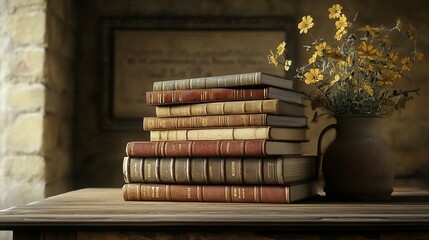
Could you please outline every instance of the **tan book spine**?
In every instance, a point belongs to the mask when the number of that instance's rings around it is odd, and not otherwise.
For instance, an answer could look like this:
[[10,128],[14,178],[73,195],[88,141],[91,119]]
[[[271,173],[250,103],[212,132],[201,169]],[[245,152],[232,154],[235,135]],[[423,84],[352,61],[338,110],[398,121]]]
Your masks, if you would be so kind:
[[143,129],[146,131],[156,130],[177,129],[209,128],[216,127],[258,126],[267,126],[267,114],[242,114],[240,115],[226,115],[204,116],[180,117],[165,118],[153,117],[145,117],[143,123]]
[[256,114],[264,113],[271,114],[279,114],[279,100],[275,99],[268,100],[261,100],[243,101],[221,102],[194,104],[171,106],[156,106],[156,117],[168,117],[191,116],[214,115]]
[[253,140],[251,139],[260,140],[270,140],[270,135],[271,127],[252,127],[250,128],[235,128],[213,129],[199,129],[177,130],[153,131],[150,132],[150,141],[165,141],[204,140]]
[[187,185],[153,184],[125,184],[123,187],[123,198],[127,201],[163,201],[214,202],[232,202],[253,203],[257,203],[261,202],[266,203],[290,203],[291,201],[289,186],[272,186],[250,185]]

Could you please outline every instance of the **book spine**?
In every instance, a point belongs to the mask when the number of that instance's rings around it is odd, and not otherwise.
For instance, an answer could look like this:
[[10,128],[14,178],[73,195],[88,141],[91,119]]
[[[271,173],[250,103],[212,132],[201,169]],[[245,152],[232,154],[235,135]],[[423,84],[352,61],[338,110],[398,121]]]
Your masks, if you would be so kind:
[[183,90],[161,91],[146,92],[146,103],[149,105],[163,105],[178,104],[189,103],[208,102],[221,101],[244,100],[251,100],[264,99],[268,98],[268,88],[254,89],[234,89],[214,88],[209,89],[197,89]]
[[244,141],[236,140],[234,141],[176,141],[166,142],[168,141],[154,142],[145,141],[139,142],[129,142],[126,146],[126,154],[130,157],[233,157],[237,156],[250,157],[257,157],[266,156],[265,147],[266,142],[263,140],[254,140]]
[[151,131],[150,134],[150,141],[186,141],[209,140],[251,140],[255,139],[260,140],[270,140],[270,127],[252,127],[250,128],[234,128],[212,129],[199,129],[177,130]]
[[226,115],[204,116],[185,117],[169,118],[145,117],[143,123],[143,129],[146,131],[156,130],[177,129],[209,128],[216,127],[258,126],[267,126],[267,114],[243,114],[241,115]]
[[222,102],[191,104],[172,106],[156,106],[156,117],[169,117],[192,116],[219,115],[255,114],[259,114],[263,113],[270,114],[277,114],[279,110],[278,107],[278,100],[274,99],[275,100],[254,100],[244,101]]
[[232,75],[218,76],[202,78],[184,79],[178,80],[164,81],[154,82],[153,86],[153,90],[156,91],[180,90],[183,89],[196,89],[211,88],[226,87],[241,86],[256,85],[261,84],[261,72],[257,73],[248,73]]
[[123,172],[125,183],[157,183],[180,184],[248,184],[279,185],[292,182],[283,176],[284,166],[284,158],[186,158],[135,158],[125,157],[123,163]]
[[251,185],[190,185],[156,184],[125,184],[123,187],[123,198],[127,201],[167,201],[208,202],[229,202],[252,203],[290,203],[289,186],[273,186]]

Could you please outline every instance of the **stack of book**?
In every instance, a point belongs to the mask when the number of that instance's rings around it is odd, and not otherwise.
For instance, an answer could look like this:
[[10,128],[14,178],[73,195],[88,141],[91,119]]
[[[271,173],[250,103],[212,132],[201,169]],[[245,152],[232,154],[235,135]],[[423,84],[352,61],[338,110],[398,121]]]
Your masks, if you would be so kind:
[[288,203],[300,200],[314,195],[314,181],[317,176],[317,165],[315,156],[302,156],[300,145],[306,138],[307,120],[301,94],[292,90],[294,84],[289,80],[258,72],[212,77],[154,82],[153,92],[147,92],[146,98],[147,104],[156,106],[156,117],[144,117],[143,129],[150,132],[150,141],[139,141],[129,142],[126,147],[127,155],[122,163],[125,183],[123,189],[124,200],[204,201],[223,202],[249,202]]

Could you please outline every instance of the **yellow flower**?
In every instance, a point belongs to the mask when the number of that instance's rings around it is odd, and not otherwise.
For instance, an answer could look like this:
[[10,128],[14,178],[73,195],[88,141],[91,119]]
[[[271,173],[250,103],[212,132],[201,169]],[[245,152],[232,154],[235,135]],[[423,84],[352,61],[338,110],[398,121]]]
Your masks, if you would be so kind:
[[337,29],[343,29],[347,27],[348,26],[347,17],[343,14],[342,14],[338,21],[335,22],[335,25]]
[[335,74],[334,81],[333,79],[330,83],[330,86],[332,86],[340,80],[340,76],[337,74],[336,76]]
[[315,62],[317,58],[317,54],[313,54],[312,57],[311,57],[308,59],[308,63],[311,64]]
[[336,40],[340,41],[342,37],[346,34],[347,34],[347,30],[344,28],[342,29],[338,29],[334,37]]
[[384,71],[382,75],[381,73],[379,80],[378,79],[377,84],[378,86],[389,85],[393,85],[395,79],[398,78],[396,73],[393,71]]
[[289,70],[292,63],[292,61],[290,60],[285,60],[284,67],[285,71],[288,71]]
[[409,24],[408,29],[408,33],[407,31],[408,37],[408,38],[412,40],[416,40],[417,38],[417,29],[411,24]]
[[402,23],[399,17],[396,21],[396,25],[395,28],[399,30],[397,31],[401,31],[402,27]]
[[394,53],[389,53],[388,58],[388,60],[394,63],[395,62],[398,60],[398,53],[396,52],[392,52]]
[[323,56],[324,52],[325,49],[325,53],[326,52],[331,50],[331,48],[326,42],[322,42],[324,43],[321,43],[315,46],[316,51],[315,54],[319,56]]
[[317,68],[312,68],[314,69],[310,69],[310,71],[305,73],[304,75],[305,79],[305,83],[308,84],[315,83],[319,81],[323,80],[323,76],[324,75],[320,74],[320,70]]
[[372,96],[374,95],[374,91],[370,85],[366,83],[364,83],[364,88],[369,95]]
[[284,42],[280,43],[277,47],[277,55],[281,55],[283,54],[285,50],[286,42]]
[[359,30],[367,32],[372,36],[374,37],[374,36],[380,32],[380,28],[372,27],[371,27],[368,25],[366,25],[366,26],[359,29]]
[[309,14],[308,16],[304,16],[303,15],[302,20],[298,25],[298,29],[300,30],[300,34],[303,33],[307,33],[309,29],[313,27],[314,26],[313,19]]
[[424,60],[424,53],[420,51],[417,51],[416,53],[416,57],[417,61],[421,62],[422,61]]
[[274,55],[274,54],[270,49],[270,55],[267,56],[268,62],[270,64],[272,64],[276,66],[276,67],[278,66],[278,62],[277,57],[279,56]]
[[402,70],[405,71],[410,71],[411,69],[411,61],[410,57],[405,57],[401,60],[402,66]]
[[340,18],[341,11],[343,7],[339,4],[335,4],[330,8],[328,9],[329,13],[329,18],[331,19]]
[[378,59],[379,55],[377,49],[371,44],[367,44],[367,42],[365,41],[363,41],[358,51],[359,56],[363,59],[373,60]]

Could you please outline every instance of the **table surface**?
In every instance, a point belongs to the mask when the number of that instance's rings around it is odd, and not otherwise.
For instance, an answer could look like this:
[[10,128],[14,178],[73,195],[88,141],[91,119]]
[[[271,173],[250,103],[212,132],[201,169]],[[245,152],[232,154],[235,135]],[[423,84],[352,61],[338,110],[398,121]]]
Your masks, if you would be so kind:
[[7,230],[18,230],[40,228],[50,229],[78,227],[93,228],[132,228],[141,229],[158,227],[165,229],[169,228],[204,227],[209,229],[216,227],[236,228],[245,227],[272,229],[279,228],[283,230],[292,229],[357,229],[361,228],[370,229],[390,229],[425,230],[429,229],[429,191],[410,188],[396,188],[391,201],[385,202],[349,203],[331,202],[325,201],[323,197],[292,204],[259,204],[188,202],[157,202],[153,201],[127,202],[122,199],[121,189],[99,188],[87,188],[66,193],[28,204],[7,209],[0,211],[0,229]]

